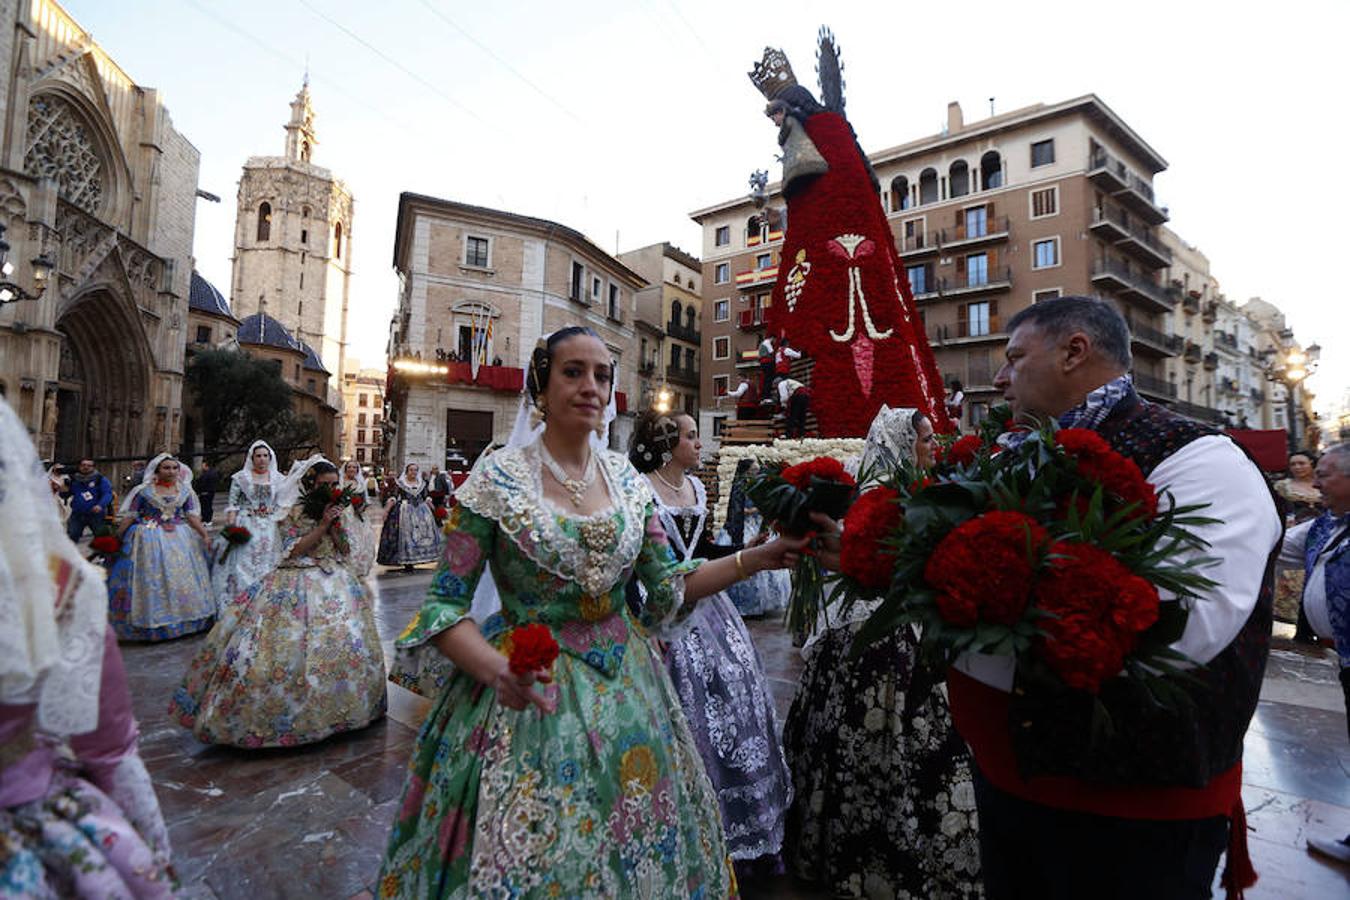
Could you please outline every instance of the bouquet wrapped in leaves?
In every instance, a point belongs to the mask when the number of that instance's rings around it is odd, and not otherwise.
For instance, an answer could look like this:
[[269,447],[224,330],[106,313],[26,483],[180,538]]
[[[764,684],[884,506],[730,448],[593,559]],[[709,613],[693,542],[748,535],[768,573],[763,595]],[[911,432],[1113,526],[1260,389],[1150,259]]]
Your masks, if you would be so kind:
[[[765,522],[774,522],[779,530],[794,537],[805,536],[813,530],[810,513],[818,512],[835,519],[842,518],[855,498],[857,483],[838,460],[831,457],[817,457],[802,463],[787,467],[767,467],[747,485],[746,494],[759,509]],[[814,631],[824,600],[824,579],[818,562],[813,556],[803,555],[793,571],[793,588],[787,611],[787,625],[794,635],[805,636]]]
[[[1097,696],[1106,680],[1120,676],[1137,680],[1162,704],[1190,702],[1178,685],[1190,661],[1169,646],[1181,637],[1192,604],[1214,583],[1199,571],[1214,561],[1203,555],[1208,545],[1190,529],[1214,521],[1200,516],[1201,506],[1177,507],[1166,494],[1161,500],[1133,461],[1114,451],[1095,431],[1041,428],[1005,450],[994,438],[1007,418],[995,410],[991,427],[980,437],[964,438],[948,448],[928,479],[906,467],[871,476],[879,483],[861,496],[844,519],[840,579],[833,598],[845,604],[879,598],[882,602],[857,635],[859,648],[900,627],[921,626],[923,651],[934,661],[947,665],[965,651],[1014,657],[1019,678],[1093,696],[1093,732],[1111,725]],[[1168,592],[1176,601],[1163,602],[1159,592]]]

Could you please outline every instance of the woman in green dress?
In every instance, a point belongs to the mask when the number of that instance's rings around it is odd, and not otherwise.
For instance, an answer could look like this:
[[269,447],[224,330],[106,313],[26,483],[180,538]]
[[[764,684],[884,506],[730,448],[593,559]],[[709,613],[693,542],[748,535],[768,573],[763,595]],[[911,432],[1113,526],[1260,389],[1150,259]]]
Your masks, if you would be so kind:
[[[598,449],[589,437],[602,427],[614,366],[603,342],[590,329],[568,328],[554,334],[533,353],[526,386],[545,425],[541,435],[495,453],[457,491],[458,504],[445,525],[445,551],[424,605],[397,643],[403,650],[431,642],[456,668],[421,728],[380,874],[380,897],[585,897],[720,898],[736,895],[715,797],[652,635],[686,617],[696,602],[759,570],[793,565],[804,540],[779,540],[714,561],[677,561],[655,516],[650,487],[622,455]],[[510,627],[530,623],[547,625],[563,651],[550,671],[513,675],[508,666]],[[476,588],[489,562],[508,628],[488,642],[470,614]],[[636,618],[625,608],[625,586],[630,577],[640,578],[649,594]]]

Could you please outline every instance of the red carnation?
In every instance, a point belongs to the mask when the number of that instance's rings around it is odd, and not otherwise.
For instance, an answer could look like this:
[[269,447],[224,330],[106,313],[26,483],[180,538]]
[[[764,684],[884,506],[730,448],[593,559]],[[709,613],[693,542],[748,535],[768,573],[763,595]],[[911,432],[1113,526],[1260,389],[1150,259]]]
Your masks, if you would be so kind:
[[330,502],[337,503],[342,499],[343,493],[342,489],[334,487],[335,488],[330,489]]
[[935,548],[925,567],[924,578],[937,592],[936,602],[944,620],[967,627],[974,624],[973,611],[978,611],[978,620],[1011,626],[1020,619],[1026,609],[1034,575],[1036,553],[1049,537],[1047,531],[1027,515],[1018,512],[994,511],[971,519],[951,531]]
[[115,535],[103,535],[92,538],[90,545],[91,549],[101,554],[109,555],[119,553],[121,549],[121,542]]
[[1070,687],[1097,693],[1104,680],[1121,672],[1125,657],[1133,650],[1139,634],[1157,622],[1160,598],[1154,585],[1130,571],[1109,552],[1090,545],[1057,541],[1050,549],[1052,557],[1034,592],[1037,607],[1054,615],[1039,623],[1047,635],[1037,639],[1037,648],[1052,670]]
[[852,486],[856,485],[856,481],[844,468],[839,460],[832,457],[817,457],[808,461],[782,469],[781,476],[785,481],[802,491],[809,489],[812,477]]
[[1135,462],[1113,450],[1101,436],[1089,429],[1063,429],[1055,433],[1056,442],[1076,461],[1079,474],[1091,481],[1101,484],[1104,490],[1127,505],[1138,504],[1137,515],[1152,519],[1157,513],[1158,501],[1154,487],[1148,483]]
[[974,462],[982,446],[982,442],[978,435],[968,435],[961,438],[946,449],[943,457],[945,462],[955,465],[967,465]]
[[365,497],[359,494],[353,494],[350,502],[353,507],[360,507],[364,505],[366,501]]
[[840,566],[842,572],[863,586],[876,589],[883,589],[889,584],[891,575],[890,561],[894,551],[883,547],[881,543],[899,529],[902,521],[902,510],[898,503],[899,496],[895,490],[878,486],[862,494],[849,510],[844,519],[841,541]]
[[251,533],[248,529],[241,526],[227,526],[222,530],[222,534],[226,541],[231,544],[240,544],[247,543],[251,538]]
[[559,647],[548,627],[538,623],[532,623],[514,628],[509,637],[510,650],[509,657],[509,667],[513,674],[519,676],[529,672],[550,668],[559,654]]
[[433,513],[437,521],[443,521],[449,516],[446,507],[433,507]]

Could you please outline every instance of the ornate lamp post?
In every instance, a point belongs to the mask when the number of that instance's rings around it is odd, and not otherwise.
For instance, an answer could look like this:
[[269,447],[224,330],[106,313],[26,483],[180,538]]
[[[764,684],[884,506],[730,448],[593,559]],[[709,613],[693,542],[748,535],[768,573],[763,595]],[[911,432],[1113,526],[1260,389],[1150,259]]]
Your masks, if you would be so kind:
[[1279,349],[1269,349],[1264,352],[1265,361],[1264,374],[1268,381],[1279,383],[1285,386],[1287,407],[1286,414],[1289,448],[1291,453],[1299,449],[1299,428],[1297,394],[1299,386],[1316,370],[1320,355],[1320,346],[1314,343],[1305,350],[1289,345]]
[[34,292],[30,293],[11,280],[16,268],[9,259],[10,244],[4,240],[5,226],[0,223],[0,279],[0,306],[23,300],[36,300],[43,296],[50,276],[55,267],[54,262],[44,253],[32,260]]

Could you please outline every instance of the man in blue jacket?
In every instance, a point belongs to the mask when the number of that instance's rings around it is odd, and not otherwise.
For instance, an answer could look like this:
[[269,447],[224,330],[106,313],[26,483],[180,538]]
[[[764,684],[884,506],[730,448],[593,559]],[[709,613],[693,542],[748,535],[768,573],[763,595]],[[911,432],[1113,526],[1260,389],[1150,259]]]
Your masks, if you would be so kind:
[[62,495],[71,499],[71,513],[67,523],[68,534],[72,541],[79,541],[87,526],[92,532],[103,521],[112,503],[112,487],[108,479],[98,472],[92,459],[84,458],[79,461],[77,472],[71,476],[69,487]]
[[[1313,629],[1319,636],[1334,640],[1340,663],[1340,678],[1350,714],[1350,539],[1350,461],[1350,442],[1329,447],[1317,462],[1315,483],[1322,494],[1326,509],[1320,517],[1289,529],[1282,549],[1280,562],[1288,567],[1302,567],[1305,573],[1303,605]],[[1312,837],[1307,838],[1309,848],[1323,855],[1350,865],[1350,839],[1349,835],[1340,840]]]

